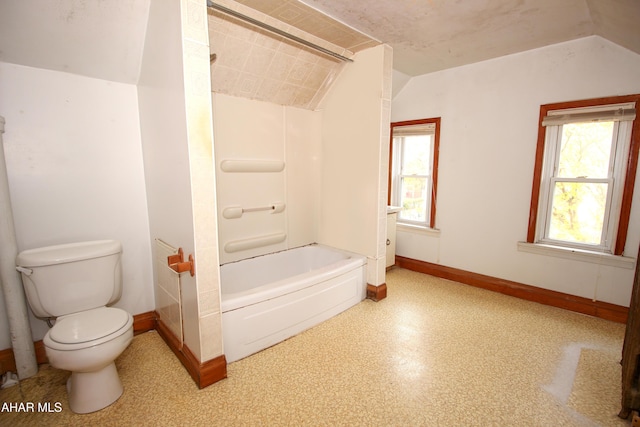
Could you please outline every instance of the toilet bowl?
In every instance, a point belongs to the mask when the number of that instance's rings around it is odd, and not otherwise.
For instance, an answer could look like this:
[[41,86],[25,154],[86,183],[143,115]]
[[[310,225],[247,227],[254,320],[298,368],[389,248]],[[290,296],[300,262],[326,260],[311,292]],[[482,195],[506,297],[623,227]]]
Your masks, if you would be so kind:
[[87,413],[97,411],[115,402],[123,394],[123,386],[116,369],[115,360],[131,343],[133,336],[133,317],[127,311],[110,306],[119,300],[122,292],[121,243],[114,240],[102,240],[67,244],[23,251],[16,258],[17,270],[21,273],[26,296],[32,310],[38,318],[55,319],[55,323],[42,340],[50,365],[54,368],[71,371],[67,386],[69,405],[74,413]]
[[133,316],[121,309],[104,307],[57,318],[56,325],[42,338],[50,365],[55,368],[73,372],[67,382],[67,389],[70,409],[76,413],[84,413],[95,412],[115,402],[123,394],[123,387],[116,370],[114,361],[129,345],[133,337]]

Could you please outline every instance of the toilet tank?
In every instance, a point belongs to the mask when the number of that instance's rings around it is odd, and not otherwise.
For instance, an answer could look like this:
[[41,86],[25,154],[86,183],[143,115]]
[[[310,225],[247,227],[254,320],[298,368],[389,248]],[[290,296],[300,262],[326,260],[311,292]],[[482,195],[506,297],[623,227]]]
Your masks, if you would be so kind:
[[121,243],[114,240],[100,240],[59,245],[27,250],[19,253],[16,259],[17,270],[21,272],[24,289],[31,308],[35,315],[42,318],[55,317],[109,305],[119,300],[122,292]]

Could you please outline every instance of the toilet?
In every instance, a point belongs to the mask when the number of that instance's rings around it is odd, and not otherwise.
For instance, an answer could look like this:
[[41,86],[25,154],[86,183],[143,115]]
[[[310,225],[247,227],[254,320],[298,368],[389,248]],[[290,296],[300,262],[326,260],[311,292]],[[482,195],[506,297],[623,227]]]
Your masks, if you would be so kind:
[[133,339],[133,316],[124,310],[108,306],[120,300],[122,290],[121,243],[114,240],[101,240],[67,244],[28,250],[19,253],[16,259],[17,270],[21,273],[23,284],[29,305],[36,316],[45,319],[55,319],[55,323],[42,340],[50,365],[55,368],[71,371],[71,375],[67,382],[69,405],[72,411],[78,413],[87,413],[100,410],[115,402],[123,394],[123,387],[117,372],[114,361],[127,347]]

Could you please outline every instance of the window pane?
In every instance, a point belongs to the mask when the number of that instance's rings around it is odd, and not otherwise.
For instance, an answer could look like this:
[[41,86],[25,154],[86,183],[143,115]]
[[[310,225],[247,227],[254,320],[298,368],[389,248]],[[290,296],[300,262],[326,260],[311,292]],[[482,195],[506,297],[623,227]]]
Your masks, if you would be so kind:
[[419,175],[428,175],[431,163],[430,154],[430,144],[432,136],[430,135],[419,135],[415,136],[408,136],[404,138],[403,149],[404,151],[403,156],[402,175],[410,175],[414,174]]
[[401,219],[426,222],[426,206],[427,196],[426,192],[427,184],[427,179],[423,177],[403,177],[401,183],[401,205],[403,209],[398,215]]
[[600,183],[556,182],[553,194],[553,201],[549,232],[549,238],[557,240],[597,245],[601,243],[602,230],[607,196],[608,183]]
[[574,123],[562,125],[562,139],[558,164],[557,176],[569,178],[581,177],[596,178],[606,178],[608,174],[611,151],[613,128],[614,122],[604,122]]

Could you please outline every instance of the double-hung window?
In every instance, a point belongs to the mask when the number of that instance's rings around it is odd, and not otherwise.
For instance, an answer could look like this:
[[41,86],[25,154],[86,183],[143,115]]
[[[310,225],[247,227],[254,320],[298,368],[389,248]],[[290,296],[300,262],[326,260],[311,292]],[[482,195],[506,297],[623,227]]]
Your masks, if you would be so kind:
[[638,145],[636,136],[632,138],[634,126],[637,97],[617,97],[605,99],[541,106],[540,128],[528,242],[577,249],[582,249],[621,255],[624,248],[637,161]]
[[412,225],[427,228],[435,228],[435,205],[437,185],[437,167],[440,118],[391,123],[391,129],[392,139],[391,143],[390,192],[390,204],[403,208],[398,214],[398,223]]

